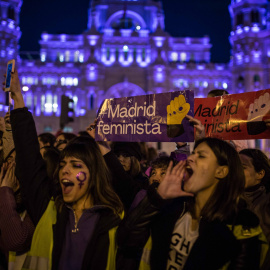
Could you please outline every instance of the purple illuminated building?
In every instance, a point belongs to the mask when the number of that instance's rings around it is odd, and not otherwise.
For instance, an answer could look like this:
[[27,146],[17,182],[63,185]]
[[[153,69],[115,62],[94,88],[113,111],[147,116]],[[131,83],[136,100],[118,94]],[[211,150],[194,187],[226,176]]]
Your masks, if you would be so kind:
[[[50,131],[55,133],[59,128],[60,102],[62,93],[74,99],[76,120],[67,127],[68,131],[76,131],[84,129],[95,116],[96,111],[103,100],[107,98],[158,93],[186,89],[194,89],[196,97],[205,97],[208,92],[213,89],[225,89],[232,93],[239,93],[269,88],[270,50],[270,14],[267,0],[232,0],[229,9],[232,20],[232,31],[230,37],[232,48],[232,57],[229,63],[220,64],[210,62],[210,50],[212,46],[208,37],[192,38],[188,37],[174,38],[164,31],[164,15],[161,2],[148,0],[93,0],[90,5],[87,30],[80,35],[75,35],[42,33],[40,43],[41,47],[39,60],[23,60],[18,56],[18,67],[27,107],[32,111],[37,123],[38,132]],[[21,35],[18,21],[22,0],[0,0],[1,19],[0,32],[1,37],[0,46],[0,67],[2,74],[7,60],[17,56],[18,47],[17,43]],[[5,96],[1,93],[0,100],[0,111],[4,112],[7,108],[5,104]],[[260,141],[262,148],[267,149],[266,141]]]

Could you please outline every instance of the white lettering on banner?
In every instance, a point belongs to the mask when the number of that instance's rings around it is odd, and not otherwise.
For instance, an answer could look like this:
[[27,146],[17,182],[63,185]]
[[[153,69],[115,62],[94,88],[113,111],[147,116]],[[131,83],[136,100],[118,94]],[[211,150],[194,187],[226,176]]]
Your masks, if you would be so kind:
[[[113,111],[113,109],[111,105],[108,107],[108,117],[112,117],[112,119],[116,117],[119,118],[136,117],[143,116],[147,116],[151,117],[156,115],[156,101],[154,101],[153,104],[146,107],[146,102],[144,102],[144,106],[143,107],[141,106],[137,107],[137,102],[135,102],[135,104],[132,108],[131,106],[128,110],[126,107],[120,108],[120,104],[119,103]],[[142,110],[142,114],[140,114],[140,110]]]
[[136,120],[134,120],[134,123],[110,124],[112,125],[106,124],[105,125],[103,121],[99,121],[97,125],[99,134],[101,133],[106,135],[111,134],[119,134],[121,135],[130,134],[134,135],[139,134],[139,135],[146,134],[162,134],[161,130],[160,129],[160,125],[157,123],[149,123],[147,119],[144,124],[142,123],[136,123]]
[[[151,123],[148,118],[144,123],[136,123],[136,120],[133,120],[133,123],[125,123],[125,120],[123,120],[123,123],[119,123],[105,124],[101,119],[97,125],[99,134],[106,134],[104,135],[113,134],[125,135],[128,134],[137,135],[148,134],[146,135],[152,134],[156,135],[157,134],[162,134],[160,124],[156,123]],[[123,107],[121,108],[119,103],[114,109],[109,104],[108,111],[108,117],[113,119],[115,118],[130,118],[143,116],[146,117],[152,117],[156,115],[156,101],[154,101],[152,105],[146,106],[146,102],[144,102],[144,106],[138,106],[137,101],[133,106],[129,108]]]

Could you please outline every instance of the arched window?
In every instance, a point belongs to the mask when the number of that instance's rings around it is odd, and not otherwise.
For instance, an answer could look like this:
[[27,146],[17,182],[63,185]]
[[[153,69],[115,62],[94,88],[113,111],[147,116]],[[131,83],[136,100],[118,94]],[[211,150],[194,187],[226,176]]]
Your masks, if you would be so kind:
[[237,80],[237,85],[240,89],[241,88],[244,86],[244,77],[240,75]]
[[242,25],[244,21],[244,16],[242,12],[241,12],[237,14],[236,17],[236,25]]
[[255,87],[259,87],[260,85],[260,76],[257,74],[255,74],[253,78],[254,85]]
[[145,61],[146,59],[146,51],[144,47],[142,50],[142,61]]
[[252,12],[251,10],[251,22],[254,23],[259,23],[259,12],[257,10],[253,10]]
[[106,51],[106,59],[107,61],[110,60],[110,48],[107,48]]
[[135,24],[132,18],[130,18],[123,16],[123,17],[118,19],[112,23],[112,28],[115,29],[131,29],[135,30],[137,25],[136,22]]
[[7,13],[8,16],[7,17],[12,20],[15,20],[15,12],[14,7],[10,5],[8,8],[8,15]]
[[70,61],[70,51],[68,50],[66,51],[65,52],[65,61],[68,62]]
[[146,24],[143,18],[136,12],[129,10],[123,11],[125,10],[120,10],[111,15],[109,19],[108,19],[106,23],[105,28],[110,28],[118,30],[121,29],[129,29],[137,31],[139,31],[142,29],[146,28]]
[[119,50],[120,49],[116,48],[115,53],[116,60],[118,61],[119,57]]
[[254,83],[259,82],[260,82],[260,77],[257,73],[256,75],[254,75],[253,79]]
[[134,48],[133,53],[133,60],[136,61],[137,57],[137,52],[136,48]]

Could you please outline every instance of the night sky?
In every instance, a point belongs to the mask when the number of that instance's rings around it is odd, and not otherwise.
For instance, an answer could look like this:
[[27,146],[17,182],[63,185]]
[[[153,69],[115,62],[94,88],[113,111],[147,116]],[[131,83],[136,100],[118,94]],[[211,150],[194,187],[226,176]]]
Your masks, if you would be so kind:
[[[231,21],[228,7],[231,1],[229,0],[163,0],[163,5],[165,16],[165,23],[166,31],[175,37],[201,37],[208,35],[213,46],[211,50],[211,60],[214,62],[228,62],[230,57],[230,47],[229,38],[231,26]],[[53,34],[67,33],[68,34],[80,34],[87,28],[88,12],[89,4],[90,0],[23,0],[23,4],[21,10],[20,23],[22,34],[20,42],[21,51],[39,51],[39,42],[42,32],[47,32]]]

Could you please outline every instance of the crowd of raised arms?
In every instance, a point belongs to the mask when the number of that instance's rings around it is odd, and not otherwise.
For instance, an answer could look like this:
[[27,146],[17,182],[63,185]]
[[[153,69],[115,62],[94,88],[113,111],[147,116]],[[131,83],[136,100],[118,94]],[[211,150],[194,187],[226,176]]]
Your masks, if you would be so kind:
[[[176,143],[176,149],[170,156],[165,153],[159,153],[145,143],[129,142],[115,142],[111,143],[95,141],[95,121],[78,134],[60,133],[56,136],[49,133],[37,134],[34,120],[30,111],[25,107],[17,70],[12,75],[11,97],[15,108],[0,121],[1,137],[0,210],[0,269],[10,269],[49,270],[53,269],[68,270],[88,269],[95,270],[144,270],[148,269],[157,270],[203,269],[207,270],[230,269],[270,270],[270,167],[269,158],[261,150],[248,148],[245,141],[225,141],[204,136],[204,128],[200,121],[190,116],[187,118],[195,128],[195,140],[194,147],[182,142]],[[227,94],[213,91],[208,96]]]

